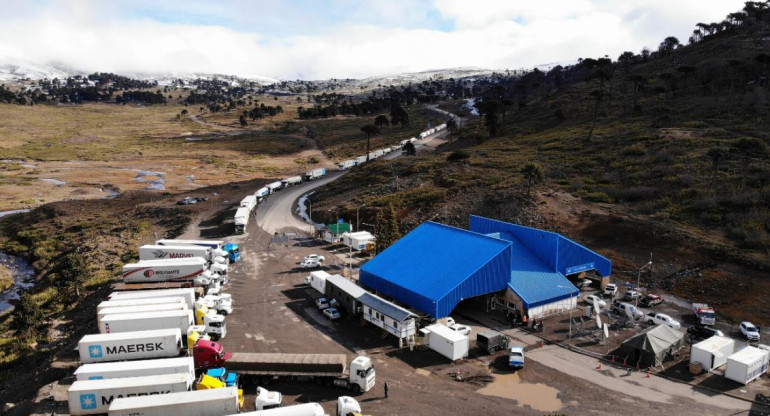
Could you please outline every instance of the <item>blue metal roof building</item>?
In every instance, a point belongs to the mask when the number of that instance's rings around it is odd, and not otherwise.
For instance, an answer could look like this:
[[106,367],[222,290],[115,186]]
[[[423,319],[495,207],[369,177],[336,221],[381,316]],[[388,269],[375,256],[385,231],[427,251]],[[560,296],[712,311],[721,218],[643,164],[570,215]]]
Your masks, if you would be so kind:
[[503,290],[510,281],[511,243],[499,239],[433,222],[426,222],[402,238],[363,266],[360,273],[361,284],[435,318],[447,317],[461,300]]

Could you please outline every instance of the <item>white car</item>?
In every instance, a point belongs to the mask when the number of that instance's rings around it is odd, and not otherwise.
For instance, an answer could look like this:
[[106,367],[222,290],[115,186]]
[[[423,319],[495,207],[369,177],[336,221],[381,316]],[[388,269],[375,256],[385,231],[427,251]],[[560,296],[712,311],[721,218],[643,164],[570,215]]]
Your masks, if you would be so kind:
[[449,327],[449,328],[463,335],[469,335],[471,331],[471,328],[466,325],[458,324],[454,324],[450,326]]
[[618,286],[616,284],[610,283],[605,288],[603,292],[603,296],[606,297],[614,298],[617,294],[618,290]]
[[327,308],[323,310],[323,315],[327,318],[333,321],[338,320],[342,317],[340,313],[336,308],[332,307]]
[[300,267],[304,269],[311,268],[315,268],[322,267],[323,263],[317,259],[307,259],[302,261],[299,265]]
[[759,328],[755,326],[750,322],[745,321],[740,324],[740,329],[743,335],[750,341],[760,341],[760,335]]
[[325,261],[325,257],[321,255],[315,254],[311,254],[306,256],[305,255],[304,261],[312,261],[323,262]]
[[606,308],[607,303],[598,296],[594,295],[588,295],[583,298],[587,304],[592,305],[593,305],[595,301],[597,305],[601,308]]
[[319,310],[324,310],[330,307],[329,301],[324,297],[320,297],[322,298],[318,298],[314,301]]

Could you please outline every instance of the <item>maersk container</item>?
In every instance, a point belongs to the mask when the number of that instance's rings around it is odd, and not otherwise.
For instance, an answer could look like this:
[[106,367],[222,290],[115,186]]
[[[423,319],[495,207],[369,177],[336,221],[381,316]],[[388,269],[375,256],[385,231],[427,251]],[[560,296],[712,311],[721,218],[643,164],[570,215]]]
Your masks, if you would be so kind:
[[97,306],[97,314],[102,310],[108,308],[120,308],[124,307],[148,305],[163,304],[172,304],[179,303],[186,306],[186,303],[184,298],[180,296],[172,297],[174,296],[168,296],[170,297],[142,299],[137,299],[116,301],[108,300],[100,302]]
[[97,312],[97,323],[100,323],[103,317],[107,315],[127,314],[131,314],[147,312],[164,311],[174,311],[187,310],[188,308],[186,304],[180,298],[180,302],[174,303],[151,304],[117,307],[105,308]]
[[175,288],[173,289],[143,290],[124,292],[113,292],[107,297],[111,301],[118,301],[140,299],[160,298],[169,297],[183,297],[187,305],[191,310],[194,306],[195,298],[195,289],[191,288]]
[[190,391],[193,382],[187,374],[167,374],[161,375],[110,379],[104,380],[93,380],[75,381],[68,390],[69,411],[71,415],[100,414],[105,414],[114,400],[120,398],[140,396],[145,399],[150,396],[167,394],[186,391]]
[[80,366],[74,373],[77,380],[94,380],[118,378],[135,377],[169,374],[188,374],[191,379],[195,379],[195,374],[194,361],[193,357],[178,357],[174,358],[170,358],[130,361],[125,361],[85,364]]
[[186,258],[142,261],[124,265],[122,269],[124,283],[140,283],[153,282],[176,281],[194,281],[202,275],[207,269],[207,261],[202,258],[195,257],[191,258]]
[[235,386],[212,389],[198,390],[139,397],[116,398],[109,407],[109,416],[221,416],[239,412],[238,388]]
[[150,312],[129,314],[105,315],[99,323],[99,330],[101,334],[139,331],[144,330],[172,328],[176,328],[180,329],[182,333],[187,334],[188,328],[194,323],[193,316],[193,310],[165,311]]
[[317,403],[306,403],[297,405],[280,407],[266,410],[247,412],[229,415],[227,416],[322,416],[327,415],[321,405]]
[[104,334],[93,334],[82,337],[78,344],[78,348],[81,362],[86,364],[91,363],[173,357],[179,356],[183,348],[181,329],[176,328],[163,329]]
[[419,330],[424,336],[425,344],[431,349],[451,360],[454,361],[467,357],[469,349],[469,338],[443,325],[437,324],[433,324]]

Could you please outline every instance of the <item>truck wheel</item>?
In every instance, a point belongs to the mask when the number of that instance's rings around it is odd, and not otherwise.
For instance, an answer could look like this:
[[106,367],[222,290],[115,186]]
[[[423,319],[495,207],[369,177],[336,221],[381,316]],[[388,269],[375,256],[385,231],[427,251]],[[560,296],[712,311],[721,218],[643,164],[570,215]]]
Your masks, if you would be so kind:
[[359,394],[362,394],[363,392],[363,390],[360,385],[356,384],[353,389],[355,389],[353,390]]

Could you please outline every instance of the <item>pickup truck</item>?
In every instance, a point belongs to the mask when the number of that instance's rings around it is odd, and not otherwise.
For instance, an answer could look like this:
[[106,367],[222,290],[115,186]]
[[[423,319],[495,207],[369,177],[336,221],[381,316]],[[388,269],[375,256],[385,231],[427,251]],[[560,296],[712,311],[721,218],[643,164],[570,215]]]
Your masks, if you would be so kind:
[[658,295],[650,294],[640,300],[640,305],[646,307],[651,307],[660,304],[664,302],[664,298]]
[[607,285],[602,293],[604,298],[605,297],[614,298],[617,294],[618,290],[618,286],[613,283],[611,283]]
[[681,326],[681,324],[666,314],[651,312],[644,316],[644,321],[651,324],[657,325],[661,324],[666,325],[674,329],[679,329]]
[[611,310],[623,316],[627,316],[626,314],[626,310],[630,311],[631,315],[635,319],[637,320],[643,317],[644,315],[641,311],[634,306],[628,303],[617,301],[612,304]]

